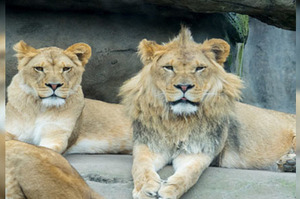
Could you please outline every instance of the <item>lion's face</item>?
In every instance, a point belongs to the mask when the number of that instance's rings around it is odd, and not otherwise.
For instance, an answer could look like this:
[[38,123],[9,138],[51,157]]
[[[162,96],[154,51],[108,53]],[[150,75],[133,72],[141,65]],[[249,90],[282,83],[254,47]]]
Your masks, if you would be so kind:
[[226,84],[227,74],[223,68],[223,64],[228,56],[230,47],[224,40],[218,39],[214,39],[208,40],[201,44],[194,42],[188,29],[183,29],[179,35],[179,36],[169,43],[163,45],[159,45],[152,41],[143,40],[139,46],[139,53],[144,64],[150,67],[150,73],[152,82],[160,93],[159,96],[163,96],[165,102],[176,115],[188,115],[196,113],[200,105],[213,96],[215,97],[222,94],[224,84]]
[[91,55],[91,50],[88,45],[83,43],[75,44],[66,50],[54,47],[35,49],[29,46],[22,41],[15,45],[14,49],[17,51],[17,56],[19,59],[19,73],[22,77],[24,82],[20,85],[23,90],[28,93],[34,95],[37,99],[41,100],[43,105],[50,107],[54,106],[58,107],[64,104],[66,99],[78,90],[80,86],[81,80],[85,65]]
[[153,68],[151,72],[154,78],[153,79],[156,85],[163,93],[165,97],[166,101],[170,105],[173,112],[177,114],[190,114],[196,112],[200,103],[204,96],[208,91],[207,89],[209,80],[207,81],[213,70],[211,65],[207,58],[201,53],[196,54],[192,52],[198,49],[189,49],[189,53],[182,55],[182,53],[175,50],[169,51],[162,55]]

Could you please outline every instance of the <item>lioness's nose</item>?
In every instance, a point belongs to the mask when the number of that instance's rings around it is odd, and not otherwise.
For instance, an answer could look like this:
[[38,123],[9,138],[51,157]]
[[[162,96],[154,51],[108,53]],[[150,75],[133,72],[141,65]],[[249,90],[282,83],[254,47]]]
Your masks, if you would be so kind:
[[188,84],[178,84],[173,86],[179,89],[184,93],[188,90],[194,87],[194,85]]
[[59,83],[58,84],[46,83],[45,84],[45,85],[51,88],[52,88],[53,92],[54,91],[58,88],[64,85]]

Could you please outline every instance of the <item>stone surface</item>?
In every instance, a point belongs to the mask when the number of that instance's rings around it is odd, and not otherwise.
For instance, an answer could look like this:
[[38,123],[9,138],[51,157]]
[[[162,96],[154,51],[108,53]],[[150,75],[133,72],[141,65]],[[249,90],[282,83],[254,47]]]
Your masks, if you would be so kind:
[[240,73],[245,83],[245,88],[243,91],[243,98],[245,103],[251,104],[262,107],[291,113],[295,113],[296,99],[296,32],[292,31],[283,30],[272,26],[266,25],[253,18],[250,18],[248,39],[243,52],[243,62]]
[[276,1],[262,0],[258,1],[252,0],[229,0],[225,1],[215,0],[186,0],[182,1],[166,0],[120,0],[116,1],[100,0],[79,1],[73,0],[62,1],[58,0],[51,1],[31,0],[11,0],[6,3],[10,6],[19,6],[28,8],[32,8],[56,10],[84,10],[98,12],[96,11],[123,13],[151,13],[151,15],[157,14],[161,15],[162,14],[172,16],[184,15],[189,12],[198,13],[210,13],[233,12],[250,15],[259,19],[265,22],[282,28],[295,30],[296,26],[296,0],[274,0]]
[[[296,198],[296,173],[279,173],[267,171],[251,170],[229,169],[223,168],[209,167],[200,178],[195,186],[188,191],[181,199],[197,199],[201,198],[210,199],[254,199],[289,199]],[[132,157],[129,155],[68,155],[67,158],[70,162],[78,171],[92,188],[99,193],[106,197],[106,199],[131,199],[131,192],[133,188],[133,183],[131,173]],[[168,176],[172,175],[173,171],[172,166],[167,166],[160,171],[159,173],[162,179],[167,179]]]

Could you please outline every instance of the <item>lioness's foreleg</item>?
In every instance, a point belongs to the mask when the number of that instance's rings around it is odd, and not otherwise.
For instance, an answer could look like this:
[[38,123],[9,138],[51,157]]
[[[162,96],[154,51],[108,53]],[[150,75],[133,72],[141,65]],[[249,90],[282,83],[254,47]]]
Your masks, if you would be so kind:
[[133,149],[133,161],[132,174],[134,182],[133,199],[139,199],[156,198],[159,189],[161,185],[161,181],[160,177],[156,172],[164,166],[167,162],[166,158],[159,154],[153,152],[145,145],[141,144],[139,145],[135,145]]
[[46,147],[55,151],[61,154],[62,153],[65,151],[68,145],[68,140],[72,132],[70,131],[60,130],[56,130],[56,131],[44,133],[39,144],[39,146],[41,146]]
[[169,177],[165,183],[163,183],[158,193],[160,199],[177,199],[179,198],[196,183],[203,171],[208,167],[212,160],[211,156],[204,154],[180,154],[177,158],[173,160],[173,166],[175,170],[175,174]]

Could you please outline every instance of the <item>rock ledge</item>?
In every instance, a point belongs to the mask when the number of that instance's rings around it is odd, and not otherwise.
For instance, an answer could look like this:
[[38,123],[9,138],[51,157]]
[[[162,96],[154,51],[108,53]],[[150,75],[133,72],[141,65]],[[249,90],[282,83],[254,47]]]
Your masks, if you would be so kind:
[[[197,199],[201,198],[210,199],[254,199],[252,198],[261,199],[289,199],[296,198],[296,173],[277,173],[268,171],[248,170],[232,169],[209,167],[200,178],[196,185],[185,194],[181,199]],[[66,157],[70,162],[78,171],[92,188],[107,199],[131,199],[131,192],[133,188],[133,183],[131,175],[132,156],[128,155],[68,155]],[[167,166],[159,172],[160,175],[164,180],[174,172],[171,166]]]

